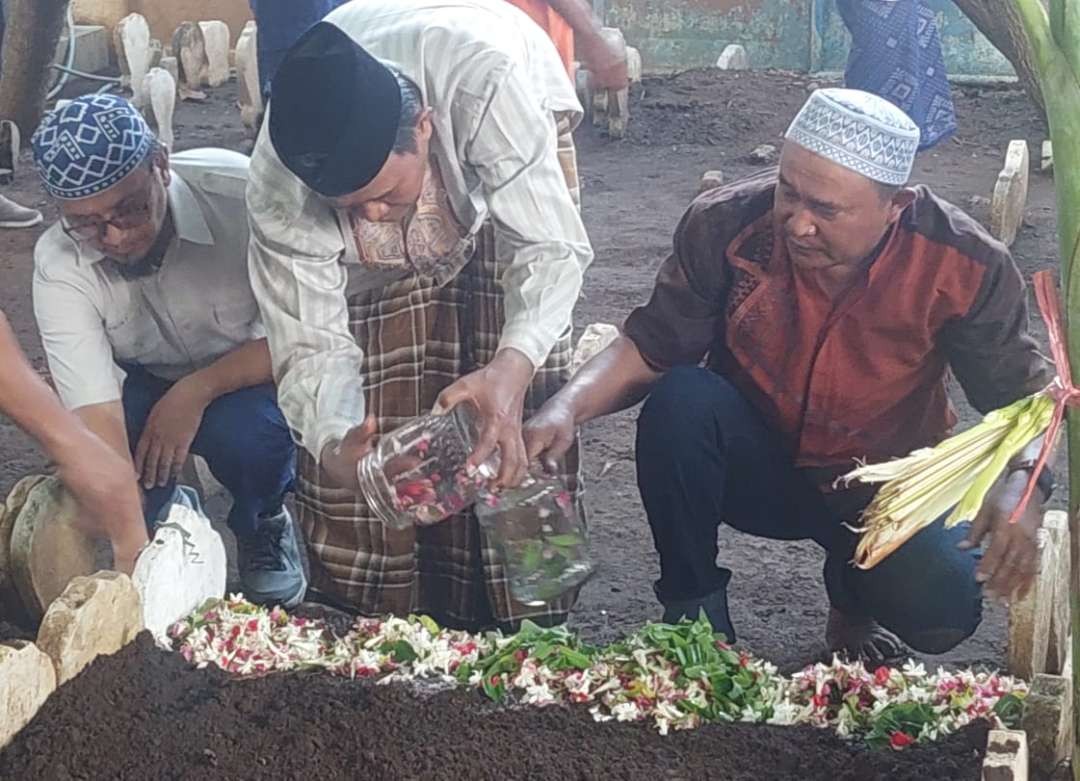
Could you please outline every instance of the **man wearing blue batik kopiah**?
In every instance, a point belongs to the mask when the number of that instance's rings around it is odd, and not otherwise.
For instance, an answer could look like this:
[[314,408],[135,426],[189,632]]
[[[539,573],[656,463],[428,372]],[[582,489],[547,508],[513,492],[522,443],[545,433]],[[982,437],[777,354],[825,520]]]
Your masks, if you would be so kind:
[[63,402],[96,434],[133,461],[145,491],[144,517],[152,522],[167,515],[177,476],[190,452],[205,458],[212,473],[231,493],[233,503],[227,522],[237,538],[243,592],[254,601],[293,605],[302,599],[306,588],[294,526],[282,502],[294,476],[295,450],[272,385],[269,352],[247,273],[248,230],[244,195],[249,161],[243,155],[220,149],[195,149],[170,156],[127,100],[109,95],[86,95],[47,115],[32,138],[34,159],[43,184],[60,208],[61,219],[43,234],[35,247],[33,291],[35,313],[55,385]]

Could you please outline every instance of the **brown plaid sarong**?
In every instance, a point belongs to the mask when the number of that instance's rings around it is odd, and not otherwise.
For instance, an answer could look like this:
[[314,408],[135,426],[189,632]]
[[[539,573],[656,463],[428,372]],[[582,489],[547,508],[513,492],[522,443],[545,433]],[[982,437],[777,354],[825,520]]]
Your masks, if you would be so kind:
[[[576,590],[546,606],[528,607],[512,599],[500,560],[470,510],[436,525],[397,531],[386,527],[355,493],[333,487],[308,452],[301,450],[298,466],[297,507],[308,545],[312,587],[330,600],[369,615],[423,613],[448,626],[473,629],[498,625],[510,629],[526,617],[547,625],[564,621],[577,596]],[[502,278],[506,263],[496,258],[494,229],[488,223],[477,237],[475,255],[459,274],[441,288],[429,277],[414,276],[377,290],[361,292],[349,299],[350,328],[365,354],[362,370],[369,412],[377,417],[380,431],[389,431],[415,416],[429,412],[441,391],[459,378],[489,362],[495,355],[504,321]],[[569,328],[536,374],[525,401],[526,417],[535,411],[569,379],[573,346]],[[583,512],[577,444],[567,455],[563,475]],[[560,161],[576,188],[576,167],[561,153]]]

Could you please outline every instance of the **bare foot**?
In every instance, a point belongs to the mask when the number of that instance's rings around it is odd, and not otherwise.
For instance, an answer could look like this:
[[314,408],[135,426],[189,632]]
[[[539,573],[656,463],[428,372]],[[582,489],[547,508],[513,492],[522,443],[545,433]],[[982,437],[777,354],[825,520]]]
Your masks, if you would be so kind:
[[900,639],[873,620],[865,617],[852,617],[830,607],[826,631],[826,640],[830,652],[853,659],[860,660],[873,668],[907,655],[907,651]]

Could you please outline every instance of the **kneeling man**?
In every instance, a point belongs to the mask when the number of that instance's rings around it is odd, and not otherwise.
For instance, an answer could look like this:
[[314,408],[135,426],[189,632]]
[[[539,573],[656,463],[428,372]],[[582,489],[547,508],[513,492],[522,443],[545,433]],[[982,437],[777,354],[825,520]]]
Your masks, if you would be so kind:
[[89,94],[48,115],[32,139],[34,158],[45,187],[58,203],[62,218],[42,235],[35,249],[34,308],[53,379],[63,401],[99,436],[133,461],[145,489],[145,517],[154,521],[166,511],[177,476],[190,452],[205,458],[212,473],[231,492],[233,503],[228,522],[238,541],[240,573],[245,595],[254,600],[291,605],[302,599],[306,586],[293,524],[282,502],[294,478],[295,450],[272,383],[270,357],[247,272],[248,229],[244,196],[248,159],[220,148],[193,150],[171,156],[152,134],[139,112],[121,97]]

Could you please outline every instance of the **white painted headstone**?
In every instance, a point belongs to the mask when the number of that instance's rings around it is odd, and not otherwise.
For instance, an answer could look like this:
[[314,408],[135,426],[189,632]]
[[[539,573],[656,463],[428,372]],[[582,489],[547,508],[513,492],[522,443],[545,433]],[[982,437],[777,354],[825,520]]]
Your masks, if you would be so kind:
[[144,80],[143,91],[147,95],[152,114],[157,128],[157,134],[160,141],[171,151],[174,145],[173,118],[177,88],[175,81],[168,71],[159,67],[154,67],[147,73]]
[[749,68],[749,60],[747,52],[743,46],[736,44],[731,44],[724,49],[717,61],[716,66],[718,68],[728,70],[744,70]]
[[174,503],[165,521],[158,525],[154,538],[136,562],[133,579],[142,601],[144,625],[160,643],[166,642],[168,627],[209,599],[224,597],[226,582],[226,552],[221,539],[201,510],[192,489],[180,489],[187,492],[186,503]]
[[230,31],[225,21],[213,20],[199,23],[204,36],[208,70],[208,82],[211,87],[217,87],[227,82],[229,78],[229,55]]
[[247,127],[254,128],[263,110],[263,105],[257,59],[257,29],[255,21],[248,21],[241,33],[236,48],[236,66],[239,85],[239,105],[242,123]]
[[132,103],[140,108],[146,105],[146,96],[143,90],[143,80],[150,66],[151,53],[150,48],[150,31],[145,17],[137,13],[131,13],[118,22],[114,32],[118,55],[120,60],[122,73],[126,72],[126,77],[132,91]]

